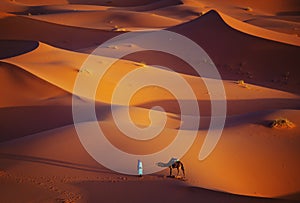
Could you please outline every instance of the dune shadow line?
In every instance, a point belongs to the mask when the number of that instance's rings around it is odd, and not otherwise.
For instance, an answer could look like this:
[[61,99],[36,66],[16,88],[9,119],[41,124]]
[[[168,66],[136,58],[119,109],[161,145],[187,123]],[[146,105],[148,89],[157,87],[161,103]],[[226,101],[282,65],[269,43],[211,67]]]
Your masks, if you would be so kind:
[[104,173],[115,174],[114,172],[107,169],[102,169],[97,167],[84,164],[77,163],[60,160],[52,159],[41,157],[24,155],[14,154],[4,153],[0,153],[0,158],[3,159],[15,160],[29,162],[38,163],[48,165],[61,167],[78,170],[91,172],[100,173]]
[[3,59],[12,57],[24,54],[32,51],[35,49],[39,46],[39,42],[35,41],[23,40],[0,40],[0,48],[1,46],[0,53],[0,59]]

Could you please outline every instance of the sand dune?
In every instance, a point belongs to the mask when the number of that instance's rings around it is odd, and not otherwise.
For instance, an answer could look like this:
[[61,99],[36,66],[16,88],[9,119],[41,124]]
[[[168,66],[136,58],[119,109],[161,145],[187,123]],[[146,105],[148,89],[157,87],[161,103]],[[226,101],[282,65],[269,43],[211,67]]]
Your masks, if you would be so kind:
[[[10,16],[0,20],[1,27],[7,28],[1,32],[1,39],[10,40],[12,39],[17,40],[35,40],[39,41],[61,48],[69,50],[75,50],[97,45],[114,36],[118,35],[118,33],[112,32],[102,31],[91,29],[85,29],[73,27],[66,28],[65,26],[29,19],[22,16]],[[32,30],[27,28],[28,23],[32,26]],[[17,34],[22,32],[22,35]],[[62,36],[61,33],[65,33]],[[58,36],[54,38],[53,36]]]
[[[295,76],[299,74],[298,71],[299,61],[297,57],[299,50],[299,46],[290,46],[279,42],[284,38],[278,38],[277,42],[272,41],[243,33],[237,31],[228,26],[216,12],[213,11],[208,13],[204,16],[191,22],[171,28],[171,30],[184,34],[195,41],[203,47],[217,65],[220,71],[225,73],[223,76],[224,79],[243,79],[253,83],[259,84],[291,91],[298,91],[298,83],[296,78],[289,77],[290,74]],[[288,79],[287,86],[282,85],[285,75],[287,75]],[[194,27],[199,28],[194,30],[194,32],[187,32]],[[275,57],[276,55],[280,55],[280,57]]]
[[[299,2],[295,0],[250,1],[230,0],[224,2],[200,0],[159,0],[155,1],[91,0],[42,0],[38,2],[32,0],[0,1],[0,135],[0,202],[96,202],[100,201],[151,202],[155,201],[192,202],[299,202],[300,175],[299,152],[299,114],[300,102],[299,89],[300,45]],[[163,29],[175,32],[191,39],[205,50],[220,73],[226,94],[227,117],[221,138],[212,153],[203,161],[197,159],[212,120],[211,93],[204,83],[205,78],[198,75],[192,67],[177,57],[153,50],[129,54],[112,65],[99,82],[93,102],[74,91],[74,84],[78,74],[91,81],[111,58],[93,53],[96,68],[80,69],[94,49],[107,40],[127,32]],[[168,169],[141,178],[115,172],[101,165],[84,148],[77,133],[72,112],[73,107],[85,112],[90,105],[94,105],[97,121],[111,145],[131,154],[145,155],[160,151],[175,140],[179,130],[192,131],[197,135],[194,143],[181,159],[186,169],[187,178],[185,182],[167,178]],[[114,92],[122,78],[134,71],[145,72],[144,78],[134,78],[127,85],[135,85],[148,78],[157,76],[169,78],[174,70],[190,86],[196,98],[187,96],[177,99],[173,93],[164,88],[156,86],[145,87],[133,94],[128,104],[125,100],[113,101]],[[161,106],[166,113],[166,124],[158,135],[149,140],[139,140],[125,135],[117,124],[114,116],[126,124],[128,111],[133,124],[142,128],[158,125],[163,113],[152,107]],[[185,125],[185,129],[180,129],[183,122],[179,103],[190,106],[195,102],[200,110],[200,126],[196,129]],[[289,129],[274,129],[269,127],[271,121],[279,118],[286,118],[294,123],[296,127]],[[121,53],[137,45],[133,43],[104,47],[108,53]],[[94,121],[88,117],[79,124],[87,128]],[[197,113],[190,107],[184,116],[197,117]],[[205,67],[211,62],[206,58],[201,58]],[[185,90],[176,83],[176,90]],[[125,98],[129,93],[121,92]]]
[[[58,14],[54,14],[39,16],[33,16],[29,18],[45,21],[48,22],[57,23],[65,25],[90,28],[94,29],[109,30],[117,30],[117,29],[126,31],[134,29],[159,28],[164,28],[168,27],[173,26],[180,23],[180,21],[161,16],[144,13],[129,11],[121,12],[123,11],[113,11],[109,12],[103,11],[96,11],[92,12],[74,12]],[[91,22],[91,18],[95,20]],[[67,20],[64,19],[67,18]]]
[[49,100],[53,98],[65,97],[68,93],[50,84],[14,65],[3,62],[0,63],[1,71],[1,80],[2,84],[1,89],[1,93],[2,97],[0,105],[2,107],[8,107],[25,106],[29,105],[36,104],[44,100]]

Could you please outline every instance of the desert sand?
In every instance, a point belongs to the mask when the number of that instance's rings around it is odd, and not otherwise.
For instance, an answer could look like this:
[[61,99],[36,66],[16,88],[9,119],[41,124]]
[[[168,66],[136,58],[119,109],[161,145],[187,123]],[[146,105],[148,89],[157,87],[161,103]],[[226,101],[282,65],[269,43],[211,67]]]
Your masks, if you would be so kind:
[[[300,128],[300,6],[299,0],[230,0],[222,2],[213,0],[104,0],[0,0],[0,183],[0,202],[280,202],[300,202],[300,164],[299,160]],[[112,59],[93,52],[103,42],[125,33],[152,31],[161,29],[174,32],[189,38],[205,50],[220,74],[226,95],[226,122],[219,141],[209,156],[202,161],[197,158],[207,133],[212,116],[211,95],[201,76],[189,65],[177,57],[153,50],[134,53],[124,56],[111,66],[101,79],[95,92],[95,111],[98,123],[108,140],[116,147],[130,154],[146,155],[162,150],[176,138],[181,122],[181,111],[179,102],[172,92],[160,87],[152,86],[142,88],[133,94],[129,103],[123,102],[113,103],[114,92],[122,78],[131,72],[146,70],[144,78],[148,77],[147,70],[156,75],[168,77],[175,71],[179,77],[185,80],[194,93],[201,114],[199,128],[191,130],[197,136],[192,145],[180,160],[185,164],[186,181],[168,178],[169,168],[141,177],[116,172],[98,163],[83,147],[75,127],[72,112],[72,104],[84,104],[87,100],[73,91],[76,80],[79,74],[88,79],[96,75],[93,69],[81,68],[90,55],[96,57],[99,68]],[[143,128],[155,124],[149,118],[154,106],[161,106],[167,114],[166,124],[159,135],[146,141],[130,138],[119,129],[112,114],[111,105],[118,105],[121,109],[116,115],[121,120],[127,119],[122,107],[128,106],[132,123]],[[280,118],[285,118],[294,123],[294,128],[272,129],[269,123]],[[125,46],[107,46],[108,53],[118,53],[136,45],[132,43]],[[204,66],[212,65],[210,60],[202,59]],[[145,78],[129,81],[134,85]],[[89,120],[80,125],[89,126]],[[188,102],[189,98],[178,98]],[[191,111],[189,116],[195,116]],[[164,69],[158,66],[169,67]]]

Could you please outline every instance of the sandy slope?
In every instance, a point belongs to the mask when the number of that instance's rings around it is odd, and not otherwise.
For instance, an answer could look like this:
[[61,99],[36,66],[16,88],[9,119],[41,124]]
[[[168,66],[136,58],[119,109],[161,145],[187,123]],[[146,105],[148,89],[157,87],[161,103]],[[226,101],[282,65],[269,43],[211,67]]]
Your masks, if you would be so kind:
[[[169,0],[155,1],[141,0],[127,1],[116,1],[44,0],[37,2],[30,0],[7,1],[0,0],[0,37],[0,133],[0,200],[16,202],[28,201],[59,202],[115,201],[136,202],[170,201],[175,202],[273,202],[293,202],[299,200],[300,177],[298,172],[300,168],[298,159],[300,138],[299,121],[300,109],[299,82],[300,53],[299,26],[299,3],[295,0],[274,0],[270,2],[232,0],[221,3],[217,1],[196,0],[173,1]],[[82,65],[94,48],[105,41],[126,31],[165,28],[190,38],[204,49],[214,62],[222,77],[227,99],[227,114],[226,123],[221,139],[212,154],[202,162],[197,158],[209,126],[211,111],[209,92],[200,76],[189,66],[181,60],[170,55],[152,51],[130,54],[112,65],[99,84],[96,94],[96,112],[100,127],[113,145],[129,153],[140,154],[153,153],[162,149],[174,140],[181,122],[178,102],[172,93],[157,87],[143,88],[132,96],[129,106],[131,119],[137,126],[144,127],[150,125],[149,114],[152,106],[162,106],[167,113],[167,122],[162,132],[156,137],[147,141],[135,140],[126,136],[118,129],[112,116],[111,109],[113,91],[124,76],[134,70],[150,71],[166,78],[172,73],[152,65],[166,66],[177,72],[193,88],[201,113],[201,120],[196,139],[192,146],[182,159],[187,172],[187,182],[167,179],[168,169],[142,178],[115,173],[98,164],[85,150],[79,140],[74,127],[72,113],[72,95],[80,106],[89,101],[72,94],[75,80],[78,73],[89,79],[98,74],[90,69],[79,70]],[[269,128],[268,123],[281,116],[295,122],[296,128],[278,130]],[[113,53],[122,52],[135,44],[115,46],[106,48]],[[121,102],[116,116],[122,120],[126,103]],[[110,58],[101,57],[95,65],[100,69]],[[247,85],[237,85],[236,80],[244,80]],[[129,82],[138,84],[140,79]],[[189,103],[189,97],[181,99]],[[205,64],[208,59],[202,59]]]
[[79,12],[75,12],[55,14],[51,14],[40,16],[31,16],[31,18],[48,22],[63,24],[72,26],[106,30],[112,30],[117,29],[126,31],[129,30],[143,30],[147,28],[155,29],[168,27],[173,26],[180,23],[181,21],[176,20],[162,16],[154,15],[155,14],[136,12],[132,11],[112,10],[111,12],[103,11]]

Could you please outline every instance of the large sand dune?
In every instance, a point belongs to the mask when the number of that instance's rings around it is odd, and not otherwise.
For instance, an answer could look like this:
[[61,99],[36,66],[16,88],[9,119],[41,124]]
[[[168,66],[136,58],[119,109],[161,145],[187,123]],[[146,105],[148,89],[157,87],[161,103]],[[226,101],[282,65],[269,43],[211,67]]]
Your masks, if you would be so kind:
[[[142,202],[289,202],[300,202],[300,164],[299,159],[300,127],[300,43],[299,2],[295,0],[250,1],[230,0],[225,2],[201,0],[130,0],[102,0],[42,0],[37,2],[32,0],[0,0],[0,168],[0,202]],[[191,106],[195,100],[201,113],[200,124],[197,129],[186,127],[185,131],[192,131],[197,135],[194,143],[181,159],[185,166],[187,178],[185,182],[167,178],[168,169],[140,178],[115,172],[99,164],[82,146],[73,121],[72,106],[85,109],[92,101],[74,92],[74,85],[78,75],[91,80],[98,75],[93,68],[81,69],[90,55],[96,60],[95,66],[101,67],[115,58],[92,52],[103,42],[127,32],[159,30],[160,29],[176,32],[190,39],[203,48],[212,60],[220,74],[225,91],[227,104],[226,121],[220,140],[210,155],[204,160],[198,160],[198,155],[210,126],[212,115],[211,93],[205,84],[206,78],[201,78],[191,66],[177,57],[154,50],[143,51],[125,56],[112,65],[102,78],[95,92],[95,111],[98,123],[108,140],[116,147],[128,153],[142,155],[158,152],[174,141],[182,123],[180,102]],[[122,78],[134,71],[146,72],[144,78],[133,79],[129,84],[136,85],[151,75],[170,78],[175,70],[179,77],[185,80],[195,94],[195,99],[187,97],[177,99],[171,91],[155,86],[145,87],[133,94],[129,104],[125,101],[113,101],[114,92]],[[161,106],[167,114],[166,123],[159,135],[147,141],[129,138],[118,128],[114,116],[122,121],[127,119],[127,109],[134,124],[142,128],[158,124],[150,120],[149,115],[160,117],[162,113],[153,106]],[[295,127],[290,129],[275,129],[269,127],[270,122],[279,118],[286,118],[294,123]],[[133,36],[132,44],[107,46],[108,53],[122,53],[135,45]],[[207,68],[212,64],[208,58],[203,58],[201,63]],[[89,127],[92,121],[88,118],[79,125]],[[186,116],[197,117],[196,112],[188,111]],[[113,116],[112,105],[117,109]]]

